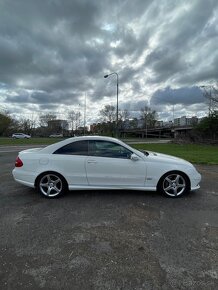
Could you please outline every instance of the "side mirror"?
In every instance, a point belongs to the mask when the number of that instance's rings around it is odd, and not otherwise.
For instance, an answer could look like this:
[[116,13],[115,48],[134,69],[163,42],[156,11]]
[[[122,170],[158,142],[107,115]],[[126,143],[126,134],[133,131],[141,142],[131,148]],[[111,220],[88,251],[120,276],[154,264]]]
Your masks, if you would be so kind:
[[134,153],[132,154],[130,159],[133,161],[138,161],[139,159],[139,157],[135,154]]

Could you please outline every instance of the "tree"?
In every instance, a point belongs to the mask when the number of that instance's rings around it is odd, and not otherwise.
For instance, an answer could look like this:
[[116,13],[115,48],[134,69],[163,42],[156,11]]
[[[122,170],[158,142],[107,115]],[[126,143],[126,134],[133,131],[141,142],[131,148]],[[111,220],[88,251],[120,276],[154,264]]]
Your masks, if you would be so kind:
[[9,115],[7,112],[1,112],[0,115],[0,136],[7,136],[9,135],[9,131],[12,124],[13,124],[13,120]]
[[126,109],[122,110],[124,111],[119,110],[118,119],[119,117],[118,124],[119,128],[124,129],[125,127],[125,120],[126,122],[130,121],[128,119],[130,115],[129,111]]
[[114,106],[110,105],[105,105],[103,109],[99,112],[103,122],[100,130],[102,134],[110,135],[113,136],[115,135],[116,127],[116,110]]
[[134,119],[130,120],[130,128],[133,129],[137,129],[138,125],[138,119],[136,118],[132,118]]
[[203,139],[208,138],[215,140],[218,138],[218,113],[216,112],[214,112],[209,115],[209,116],[202,119],[202,120],[196,128],[197,131],[202,135]]
[[50,113],[46,114],[40,115],[39,120],[40,126],[43,127],[48,127],[49,120],[50,121],[58,119],[56,118],[58,117],[54,114],[51,114]]
[[144,125],[144,128],[154,127],[157,119],[157,114],[155,110],[150,110],[152,109],[146,106],[143,108],[141,108],[141,116],[140,116],[143,121]]
[[116,120],[116,110],[114,106],[110,105],[105,105],[105,106],[101,111],[100,109],[100,114],[103,119],[103,121],[112,123],[113,122]]
[[125,109],[122,111],[119,110],[119,120],[124,121],[128,119],[130,115],[130,112],[126,109]]
[[19,126],[19,130],[27,134],[32,135],[33,132],[36,126],[36,119],[32,119],[22,118],[18,121]]
[[206,99],[208,99],[209,111],[209,115],[216,111],[218,106],[218,83],[216,86],[212,85],[208,85],[202,86],[200,87],[203,88],[204,91],[203,94]]
[[77,131],[80,126],[81,122],[81,118],[82,114],[81,115],[80,111],[75,111],[73,110],[68,113],[68,118],[71,122],[72,128],[73,131]]

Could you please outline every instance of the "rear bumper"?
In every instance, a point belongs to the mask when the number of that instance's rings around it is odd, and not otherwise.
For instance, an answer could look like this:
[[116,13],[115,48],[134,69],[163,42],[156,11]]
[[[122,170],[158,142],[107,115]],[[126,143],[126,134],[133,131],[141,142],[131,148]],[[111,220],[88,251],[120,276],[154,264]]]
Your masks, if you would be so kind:
[[35,188],[34,184],[31,183],[23,180],[21,180],[14,178],[16,182],[17,182],[21,184],[25,185],[32,188]]
[[20,169],[14,168],[12,172],[12,173],[14,180],[21,184],[34,188],[35,187],[34,183],[35,185],[35,174],[33,174],[30,172],[23,171],[23,170],[19,168]]

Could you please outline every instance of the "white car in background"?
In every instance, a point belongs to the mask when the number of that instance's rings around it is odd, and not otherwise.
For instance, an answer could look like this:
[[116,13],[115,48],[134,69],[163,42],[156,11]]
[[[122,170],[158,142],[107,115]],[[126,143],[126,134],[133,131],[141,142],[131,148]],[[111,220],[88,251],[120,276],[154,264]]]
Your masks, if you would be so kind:
[[19,139],[27,139],[31,138],[31,136],[23,133],[14,133],[12,136],[12,138]]
[[13,172],[13,176],[16,181],[20,183],[37,189],[44,196],[51,198],[57,197],[63,194],[66,190],[107,189],[121,189],[149,191],[158,191],[162,193],[166,196],[175,198],[181,196],[189,191],[198,189],[201,176],[192,164],[182,159],[167,155],[146,151],[142,152],[135,149],[115,138],[95,136],[74,137],[42,148],[29,149],[20,152],[16,160]]
[[62,138],[63,136],[63,134],[52,134],[48,136],[51,138]]

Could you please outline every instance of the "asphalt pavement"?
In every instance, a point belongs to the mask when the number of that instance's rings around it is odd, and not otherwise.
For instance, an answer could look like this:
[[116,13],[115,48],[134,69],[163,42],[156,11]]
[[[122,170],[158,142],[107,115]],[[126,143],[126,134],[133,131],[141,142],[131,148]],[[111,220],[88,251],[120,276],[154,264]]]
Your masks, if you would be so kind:
[[203,178],[200,190],[191,193],[181,198],[175,199],[165,198],[158,193],[129,191],[83,191],[71,192],[59,199],[49,200],[40,196],[35,190],[16,183],[13,179],[11,173],[17,152],[0,152],[0,289],[76,289],[80,290],[101,289],[123,289],[127,290],[140,289],[163,289],[167,290],[184,289],[218,289],[218,166],[197,166]]

